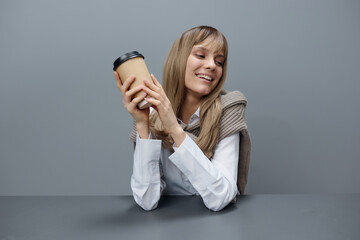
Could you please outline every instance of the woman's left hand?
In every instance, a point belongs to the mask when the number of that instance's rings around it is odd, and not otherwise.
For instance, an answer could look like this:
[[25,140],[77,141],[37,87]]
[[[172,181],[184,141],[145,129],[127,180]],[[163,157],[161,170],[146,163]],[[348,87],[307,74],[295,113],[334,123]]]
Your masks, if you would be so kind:
[[161,85],[152,73],[151,76],[153,83],[147,80],[144,80],[145,87],[142,89],[149,95],[144,99],[153,105],[152,106],[158,113],[161,121],[163,125],[164,129],[174,140],[177,146],[181,144],[185,137],[185,133],[177,121],[177,119],[172,107],[170,100],[167,97]]

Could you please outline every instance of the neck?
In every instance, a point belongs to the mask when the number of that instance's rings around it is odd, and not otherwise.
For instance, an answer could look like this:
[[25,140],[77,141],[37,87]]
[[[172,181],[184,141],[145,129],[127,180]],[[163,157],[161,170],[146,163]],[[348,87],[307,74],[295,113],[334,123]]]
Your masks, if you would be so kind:
[[200,105],[201,101],[201,98],[193,96],[193,95],[186,94],[184,101],[181,108],[181,114],[180,119],[187,125],[191,117],[196,111]]

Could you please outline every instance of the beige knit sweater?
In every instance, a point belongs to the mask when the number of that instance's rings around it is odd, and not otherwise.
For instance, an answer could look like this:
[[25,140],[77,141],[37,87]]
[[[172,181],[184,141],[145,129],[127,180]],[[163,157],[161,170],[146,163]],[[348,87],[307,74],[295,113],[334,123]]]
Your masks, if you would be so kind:
[[[241,133],[240,134],[240,141],[239,156],[238,169],[237,186],[239,191],[241,195],[245,194],[245,189],[247,182],[250,159],[251,146],[251,142],[249,132],[245,120],[245,109],[247,102],[246,98],[241,92],[237,91],[230,92],[228,91],[221,91],[222,114],[220,120],[220,132],[219,141],[237,132]],[[195,124],[189,127],[183,124],[182,126],[185,132],[195,141],[200,133],[200,121]],[[134,143],[136,140],[136,130],[135,124],[130,134],[130,138]]]

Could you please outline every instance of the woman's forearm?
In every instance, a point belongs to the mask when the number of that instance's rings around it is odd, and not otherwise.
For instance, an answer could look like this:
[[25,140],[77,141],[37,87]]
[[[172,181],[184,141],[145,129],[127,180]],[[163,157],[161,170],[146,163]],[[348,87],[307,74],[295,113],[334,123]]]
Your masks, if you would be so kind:
[[173,139],[176,146],[177,147],[179,147],[182,143],[184,140],[186,136],[186,135],[184,131],[181,127],[180,124],[178,127],[174,128],[172,132],[170,132],[170,135]]
[[136,123],[136,128],[140,138],[143,139],[148,139],[149,135],[149,124],[148,122],[146,123]]

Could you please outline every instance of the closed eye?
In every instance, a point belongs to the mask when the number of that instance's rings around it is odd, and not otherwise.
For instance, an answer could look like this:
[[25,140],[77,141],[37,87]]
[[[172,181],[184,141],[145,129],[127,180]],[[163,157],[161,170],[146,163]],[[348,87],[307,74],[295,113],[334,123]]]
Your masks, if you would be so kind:
[[205,58],[205,56],[200,54],[196,54],[197,57],[201,58]]

